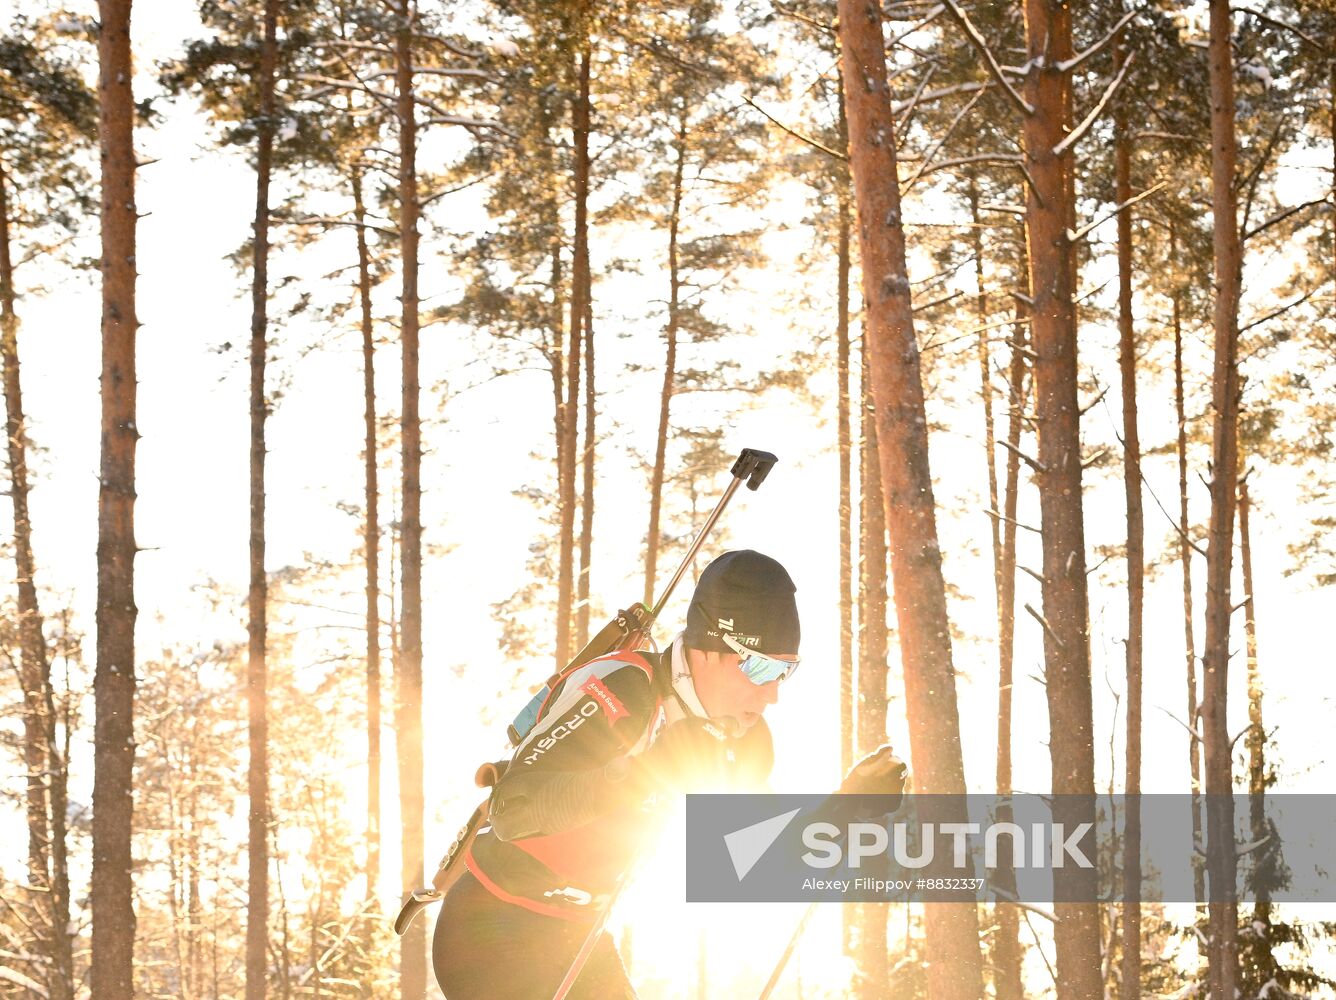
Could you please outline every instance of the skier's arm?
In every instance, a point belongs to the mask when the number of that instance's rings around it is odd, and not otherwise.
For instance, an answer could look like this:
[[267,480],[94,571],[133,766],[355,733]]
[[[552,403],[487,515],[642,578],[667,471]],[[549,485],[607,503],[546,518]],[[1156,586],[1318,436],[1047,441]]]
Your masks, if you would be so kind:
[[493,832],[503,841],[559,833],[579,826],[626,805],[638,805],[647,794],[643,783],[633,780],[625,751],[638,741],[653,720],[655,704],[648,676],[637,666],[628,664],[563,695],[547,717],[552,721],[521,746],[495,790],[490,815]]

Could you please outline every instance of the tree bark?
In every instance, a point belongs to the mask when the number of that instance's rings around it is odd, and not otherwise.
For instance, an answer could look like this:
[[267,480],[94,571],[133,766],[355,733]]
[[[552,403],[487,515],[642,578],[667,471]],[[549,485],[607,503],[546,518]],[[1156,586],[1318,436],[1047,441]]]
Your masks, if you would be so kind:
[[[403,891],[409,892],[424,884],[424,776],[422,709],[422,681],[421,430],[419,406],[418,194],[416,176],[416,128],[413,77],[415,11],[413,0],[400,0],[400,22],[396,36],[396,112],[399,136],[399,187],[401,274],[402,413],[401,576],[402,601],[395,715],[401,815],[401,870]],[[402,1000],[420,1000],[425,996],[427,975],[425,921],[416,921],[401,939],[400,986]]]
[[379,589],[379,508],[374,348],[369,247],[366,238],[366,215],[363,194],[363,180],[360,169],[355,168],[351,179],[356,224],[358,263],[358,288],[363,361],[364,417],[364,478],[365,504],[364,539],[366,569],[365,600],[367,712],[366,718],[368,782],[367,786],[366,871],[368,899],[374,898],[379,880],[380,844],[381,700]]
[[651,476],[649,525],[647,536],[644,604],[651,605],[654,599],[661,530],[660,526],[663,488],[666,472],[666,450],[669,434],[671,402],[675,388],[681,288],[679,250],[679,239],[687,131],[686,116],[679,119],[675,145],[676,160],[674,170],[673,193],[669,216],[669,243],[668,248],[669,282],[668,317],[665,331],[666,351],[654,464]]
[[[915,339],[900,208],[894,120],[890,112],[880,8],[869,0],[839,0],[838,11],[851,165],[857,203],[868,345],[882,483],[913,756],[919,791],[936,795],[926,811],[935,823],[965,820],[964,777],[954,671],[928,453],[928,436],[918,347]],[[925,906],[928,992],[937,999],[978,998],[983,990],[976,906],[973,902]]]
[[253,252],[252,311],[250,338],[250,494],[247,691],[249,752],[248,775],[248,874],[246,932],[246,1000],[264,1000],[268,977],[268,853],[270,818],[269,807],[267,688],[267,580],[265,570],[265,426],[268,410],[265,383],[268,344],[267,327],[269,224],[269,195],[275,127],[275,75],[277,55],[278,0],[265,0],[259,75],[260,108],[257,124],[256,183]]
[[[857,679],[856,756],[868,754],[885,741],[888,705],[887,554],[884,493],[880,473],[880,453],[875,407],[872,393],[868,339],[864,335],[860,371],[860,401],[862,436],[860,455],[860,480],[862,487],[860,526],[859,662]],[[859,906],[858,965],[861,978],[860,996],[873,1000],[889,989],[887,934],[887,905],[867,902]]]
[[[1073,154],[1069,148],[1060,156],[1055,149],[1072,130],[1071,71],[1061,66],[1072,57],[1071,8],[1051,0],[1025,0],[1026,36],[1033,69],[1027,77],[1026,96],[1034,111],[1026,116],[1024,128],[1025,157],[1032,183],[1027,186],[1028,247],[1033,299],[1032,322],[1038,426],[1038,472],[1043,540],[1043,614],[1054,819],[1069,830],[1089,821],[1093,832],[1080,842],[1087,857],[1094,857],[1094,769],[1092,704],[1088,642],[1088,614],[1079,418],[1074,250],[1066,234],[1074,222]],[[1058,1000],[1097,1000],[1103,994],[1096,872],[1076,865],[1054,870],[1055,893],[1073,902],[1056,903],[1055,944]]]
[[100,1000],[129,1000],[133,995],[133,948],[136,919],[133,905],[132,866],[135,665],[134,530],[136,423],[135,188],[134,111],[130,41],[131,0],[99,0],[99,131],[101,150],[101,248],[102,294],[101,452],[99,480],[94,748],[91,991]]
[[[1126,507],[1128,595],[1128,627],[1125,651],[1127,697],[1126,734],[1125,819],[1123,849],[1124,901],[1123,900],[1121,1000],[1139,1000],[1141,993],[1141,915],[1140,894],[1141,872],[1141,733],[1144,583],[1144,524],[1141,487],[1141,457],[1137,422],[1136,345],[1132,311],[1132,277],[1133,259],[1131,207],[1121,210],[1117,220],[1118,288],[1123,437],[1123,458]],[[1115,116],[1115,203],[1124,205],[1132,196],[1130,171],[1131,140],[1128,135],[1126,106],[1121,104]]]
[[[1175,403],[1177,423],[1177,443],[1179,511],[1179,552],[1182,571],[1187,699],[1186,719],[1189,731],[1189,755],[1191,790],[1191,828],[1193,845],[1202,844],[1201,803],[1200,742],[1198,736],[1199,713],[1193,619],[1193,598],[1191,560],[1193,551],[1190,536],[1187,483],[1187,445],[1183,369],[1183,345],[1180,289],[1174,285],[1171,302],[1174,350]],[[1205,899],[1204,867],[1195,849],[1192,856],[1195,901],[1200,905]],[[1170,224],[1170,259],[1177,259],[1176,229]]]
[[1242,258],[1234,184],[1236,153],[1231,21],[1228,0],[1211,0],[1209,64],[1211,95],[1213,240],[1215,263],[1213,410],[1210,529],[1207,559],[1206,634],[1203,660],[1202,723],[1204,748],[1209,899],[1209,981],[1214,1000],[1233,1000],[1237,978],[1237,913],[1230,739],[1227,726],[1229,640],[1231,607],[1230,584],[1238,459],[1237,436],[1238,388],[1237,347]]
[[[561,515],[556,646],[556,666],[560,669],[572,658],[572,604],[575,548],[576,456],[578,441],[580,367],[589,263],[588,255],[589,129],[590,52],[586,37],[580,49],[576,69],[577,91],[572,110],[574,145],[574,187],[575,209],[573,244],[572,284],[566,378],[566,396],[563,419],[563,473],[560,487]],[[588,31],[581,15],[580,32]]]

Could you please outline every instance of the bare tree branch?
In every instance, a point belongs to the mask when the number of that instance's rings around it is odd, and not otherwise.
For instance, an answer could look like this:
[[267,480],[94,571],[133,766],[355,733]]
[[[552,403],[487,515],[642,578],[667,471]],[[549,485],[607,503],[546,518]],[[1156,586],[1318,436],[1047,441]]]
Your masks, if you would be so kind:
[[752,108],[777,127],[815,149],[841,161],[847,161],[847,155],[834,150],[781,122],[749,97],[743,96],[743,103]]
[[963,118],[978,102],[982,98],[984,91],[980,90],[962,107],[928,152],[924,155],[923,162],[902,188],[902,196],[907,193],[924,173],[931,162],[933,157],[941,148]]
[[1295,214],[1311,207],[1328,204],[1330,199],[1324,197],[1305,202],[1286,210],[1259,224],[1255,227],[1243,233],[1241,239],[1245,241],[1278,224]]

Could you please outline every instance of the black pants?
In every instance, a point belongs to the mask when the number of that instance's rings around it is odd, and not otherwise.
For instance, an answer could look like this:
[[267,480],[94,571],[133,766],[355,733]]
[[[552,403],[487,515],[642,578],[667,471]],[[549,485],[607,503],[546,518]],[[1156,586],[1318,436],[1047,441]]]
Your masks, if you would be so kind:
[[[540,915],[500,900],[487,891],[469,871],[448,892],[437,921],[433,944],[433,964],[436,977],[447,1000],[551,1000],[588,934],[591,924]],[[568,997],[572,1000],[636,1000],[610,935],[603,932]]]

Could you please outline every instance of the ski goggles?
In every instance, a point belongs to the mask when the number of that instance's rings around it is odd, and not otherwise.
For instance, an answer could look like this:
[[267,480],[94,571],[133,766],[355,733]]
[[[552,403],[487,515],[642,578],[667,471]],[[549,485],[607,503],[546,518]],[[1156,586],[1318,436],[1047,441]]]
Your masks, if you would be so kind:
[[750,681],[758,686],[774,681],[783,680],[795,673],[800,660],[796,658],[791,660],[772,657],[745,647],[730,635],[721,633],[721,638],[727,646],[740,656],[739,668]]

